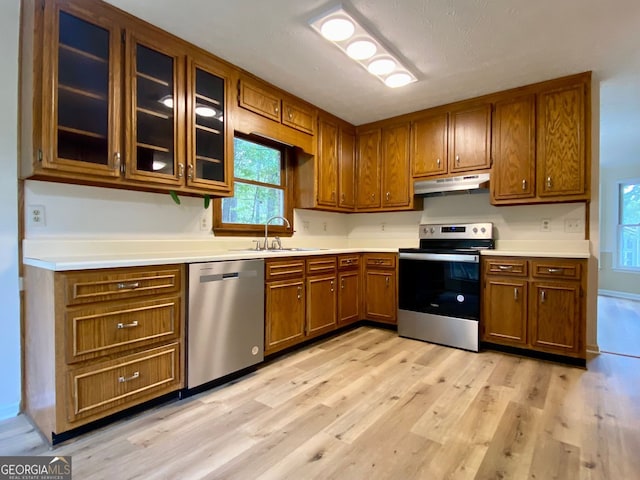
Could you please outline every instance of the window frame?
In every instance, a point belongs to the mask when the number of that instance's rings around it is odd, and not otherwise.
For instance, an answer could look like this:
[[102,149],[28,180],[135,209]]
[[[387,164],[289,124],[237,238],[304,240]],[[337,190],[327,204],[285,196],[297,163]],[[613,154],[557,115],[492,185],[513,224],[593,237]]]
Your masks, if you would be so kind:
[[634,178],[630,179],[621,180],[616,183],[617,191],[617,215],[616,230],[615,263],[615,270],[628,272],[631,273],[640,273],[640,266],[637,267],[624,265],[622,257],[624,250],[622,247],[622,232],[625,227],[634,226],[640,228],[640,224],[622,224],[623,208],[622,190],[624,186],[631,185],[640,185],[640,178]]
[[[240,132],[234,132],[234,138],[239,138],[281,151],[281,174],[284,206],[282,215],[288,219],[292,227],[288,228],[284,225],[270,224],[268,230],[271,235],[283,237],[291,237],[294,231],[293,208],[294,197],[293,192],[294,178],[292,165],[295,157],[294,149],[276,141],[254,134],[244,134]],[[243,236],[247,237],[256,236],[264,237],[264,224],[239,224],[222,222],[222,197],[213,200],[213,231],[216,236]],[[233,176],[233,191],[234,193],[236,180],[242,182],[247,180]]]

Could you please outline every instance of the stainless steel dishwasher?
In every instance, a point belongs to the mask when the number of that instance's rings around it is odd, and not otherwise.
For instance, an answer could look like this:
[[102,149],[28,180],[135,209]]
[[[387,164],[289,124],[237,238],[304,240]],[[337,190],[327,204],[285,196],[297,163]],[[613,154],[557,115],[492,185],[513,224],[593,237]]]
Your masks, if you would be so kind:
[[261,362],[264,357],[264,259],[253,259],[189,264],[189,294],[187,330],[187,388],[191,389]]

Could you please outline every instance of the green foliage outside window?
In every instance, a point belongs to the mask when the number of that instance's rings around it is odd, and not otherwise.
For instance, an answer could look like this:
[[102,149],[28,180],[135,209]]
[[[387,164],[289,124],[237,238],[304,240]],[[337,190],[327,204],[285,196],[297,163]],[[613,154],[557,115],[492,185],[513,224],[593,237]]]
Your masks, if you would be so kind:
[[619,266],[625,268],[640,269],[640,183],[620,184],[619,238],[618,261]]
[[[284,214],[284,188],[282,178],[282,164],[283,160],[281,150],[236,137],[234,141],[234,170],[235,174],[234,197],[222,199],[222,223],[243,224],[263,224],[272,216]],[[274,225],[283,223],[274,221]]]

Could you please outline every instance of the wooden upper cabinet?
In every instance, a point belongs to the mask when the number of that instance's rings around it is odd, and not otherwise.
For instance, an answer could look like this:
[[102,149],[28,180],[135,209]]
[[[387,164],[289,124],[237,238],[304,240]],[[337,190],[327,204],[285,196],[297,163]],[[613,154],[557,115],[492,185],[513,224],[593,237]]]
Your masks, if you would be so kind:
[[411,125],[412,135],[411,151],[412,165],[412,177],[422,177],[447,173],[447,139],[448,115],[446,112],[441,114],[432,115],[413,121]]
[[382,144],[381,169],[382,169],[382,207],[397,207],[410,205],[411,201],[410,170],[409,154],[410,140],[410,123],[406,123],[382,128],[381,140]]
[[187,68],[187,103],[186,107],[187,125],[187,164],[186,181],[188,185],[225,192],[231,192],[233,179],[233,131],[228,120],[229,93],[231,89],[230,71],[222,65],[207,58],[197,58],[189,57]]
[[281,100],[279,96],[254,82],[246,79],[241,79],[239,85],[239,105],[244,108],[271,119],[280,122],[281,118]]
[[126,169],[126,178],[173,185],[182,183],[185,174],[184,131],[185,107],[185,90],[184,86],[185,54],[157,35],[128,31],[126,45],[126,79],[127,134]]
[[356,166],[355,153],[356,138],[354,133],[343,128],[340,128],[340,150],[338,174],[339,176],[339,193],[338,206],[347,209],[354,209],[356,204],[355,193],[355,170]]
[[312,135],[314,134],[315,130],[314,126],[315,122],[315,112],[311,108],[289,99],[282,99],[282,122],[283,124]]
[[478,106],[451,112],[449,118],[450,122],[449,129],[449,172],[452,173],[491,168],[490,153],[490,139],[491,105],[486,104]]
[[324,118],[320,118],[318,125],[319,125],[318,157],[317,201],[319,205],[336,206],[338,199],[338,187],[339,129],[338,125]]
[[[121,37],[119,25],[103,13],[101,7],[96,11],[80,2],[67,1],[63,2],[44,2],[44,28],[39,28],[33,12],[25,12],[26,21],[31,21],[36,32],[43,32],[42,50],[28,53],[43,62],[41,69],[37,66],[28,73],[23,72],[23,79],[32,83],[34,92],[23,91],[23,95],[34,94],[33,124],[26,127],[33,132],[33,139],[23,143],[33,145],[34,150],[30,152],[33,173],[66,173],[79,176],[118,177],[120,173],[121,143],[121,82],[122,76]],[[36,86],[41,82],[43,95],[39,97]],[[42,71],[42,77],[33,77],[33,72]],[[39,124],[42,129],[40,139],[37,130]],[[23,63],[30,57],[23,56]]]
[[380,174],[380,155],[381,133],[381,129],[375,129],[358,133],[357,144],[358,160],[356,198],[356,208],[377,208],[381,206],[380,193],[381,189]]
[[530,95],[500,101],[495,104],[495,110],[493,118],[493,154],[494,162],[491,181],[491,190],[493,203],[498,203],[502,200],[529,198],[535,197],[535,95]]
[[580,83],[543,91],[538,96],[538,108],[537,179],[538,183],[537,194],[541,197],[564,196],[583,196],[588,191],[587,180],[587,165],[585,147],[586,126],[585,117],[585,102],[586,90],[585,83]]

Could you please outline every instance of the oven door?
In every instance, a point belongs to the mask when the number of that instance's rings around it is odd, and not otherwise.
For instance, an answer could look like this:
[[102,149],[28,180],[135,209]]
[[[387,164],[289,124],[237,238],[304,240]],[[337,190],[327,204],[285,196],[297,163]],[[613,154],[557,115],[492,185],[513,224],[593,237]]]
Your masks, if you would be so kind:
[[478,321],[480,314],[480,283],[479,276],[480,270],[479,255],[475,253],[456,254],[432,253],[409,253],[401,252],[399,256],[399,310],[431,314],[446,317],[453,317]]

